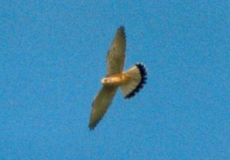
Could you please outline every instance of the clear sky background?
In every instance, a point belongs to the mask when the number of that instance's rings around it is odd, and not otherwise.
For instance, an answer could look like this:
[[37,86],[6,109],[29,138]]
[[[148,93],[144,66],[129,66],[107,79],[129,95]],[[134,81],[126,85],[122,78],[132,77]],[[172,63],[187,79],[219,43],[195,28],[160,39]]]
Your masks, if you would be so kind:
[[[87,0],[68,0],[64,1],[56,0],[1,0],[0,5],[0,160],[52,160],[94,159],[111,160],[120,159],[189,160],[207,159],[214,160],[225,160],[230,159],[230,33],[230,1],[220,0],[187,1],[181,0],[134,0],[130,2],[110,0]],[[116,31],[121,25],[125,26],[127,37],[127,57],[125,67],[127,69],[137,62],[142,62],[148,67],[148,80],[143,90],[133,98],[128,100],[123,99],[121,91],[118,92],[106,115],[93,132],[88,130],[88,126],[92,100],[101,87],[100,79],[105,76],[106,66],[106,55]]]

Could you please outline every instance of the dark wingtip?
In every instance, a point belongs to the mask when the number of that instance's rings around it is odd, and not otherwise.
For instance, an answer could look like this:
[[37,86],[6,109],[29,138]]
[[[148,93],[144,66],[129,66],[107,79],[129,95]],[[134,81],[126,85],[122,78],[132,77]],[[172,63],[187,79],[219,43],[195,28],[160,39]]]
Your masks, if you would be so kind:
[[123,25],[122,25],[117,29],[119,30],[123,30],[124,32],[125,28]]
[[88,126],[90,131],[93,131],[95,127],[96,126],[92,126],[90,125]]
[[140,63],[136,63],[135,65],[137,66],[140,71],[141,76],[141,80],[137,87],[129,94],[124,98],[130,98],[134,96],[135,96],[136,92],[137,94],[143,87],[145,83],[146,85],[147,77],[147,70],[144,64]]
[[117,31],[117,32],[121,32],[121,33],[126,39],[125,28],[124,26],[120,26]]
[[91,121],[88,126],[90,130],[90,131],[94,130],[97,125],[101,119],[102,118],[99,119],[93,123]]
[[101,120],[99,120],[94,123],[90,123],[88,126],[90,131],[93,131],[99,122]]

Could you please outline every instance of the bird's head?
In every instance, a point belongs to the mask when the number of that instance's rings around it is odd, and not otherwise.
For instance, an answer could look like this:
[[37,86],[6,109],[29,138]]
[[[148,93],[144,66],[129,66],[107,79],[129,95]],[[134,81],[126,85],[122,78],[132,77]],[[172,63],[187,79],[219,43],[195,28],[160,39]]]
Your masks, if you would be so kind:
[[101,79],[101,83],[104,85],[109,85],[111,83],[111,79],[107,77]]

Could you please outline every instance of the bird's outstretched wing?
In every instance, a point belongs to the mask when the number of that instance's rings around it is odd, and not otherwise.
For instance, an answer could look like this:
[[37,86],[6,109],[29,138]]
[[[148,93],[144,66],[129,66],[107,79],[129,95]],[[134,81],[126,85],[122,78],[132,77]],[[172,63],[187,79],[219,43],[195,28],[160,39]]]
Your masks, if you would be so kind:
[[98,94],[95,98],[92,105],[92,109],[91,114],[89,126],[90,129],[94,129],[94,128],[99,122],[102,118],[106,112],[112,101],[114,97],[117,90],[117,87],[103,86],[99,93]]
[[116,35],[111,46],[107,56],[107,76],[117,74],[122,73],[124,67],[125,57],[126,41],[126,37],[125,33],[124,28],[122,25],[117,31]]

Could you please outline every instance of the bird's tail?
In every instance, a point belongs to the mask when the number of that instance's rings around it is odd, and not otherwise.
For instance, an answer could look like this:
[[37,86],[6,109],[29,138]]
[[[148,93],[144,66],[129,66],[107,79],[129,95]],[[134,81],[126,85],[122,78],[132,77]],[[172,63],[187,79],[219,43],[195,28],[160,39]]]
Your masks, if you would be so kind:
[[123,94],[124,98],[130,98],[132,97],[142,89],[144,84],[146,83],[147,77],[147,71],[145,66],[141,63],[136,63],[136,64],[125,72],[130,79],[128,82],[120,86]]

